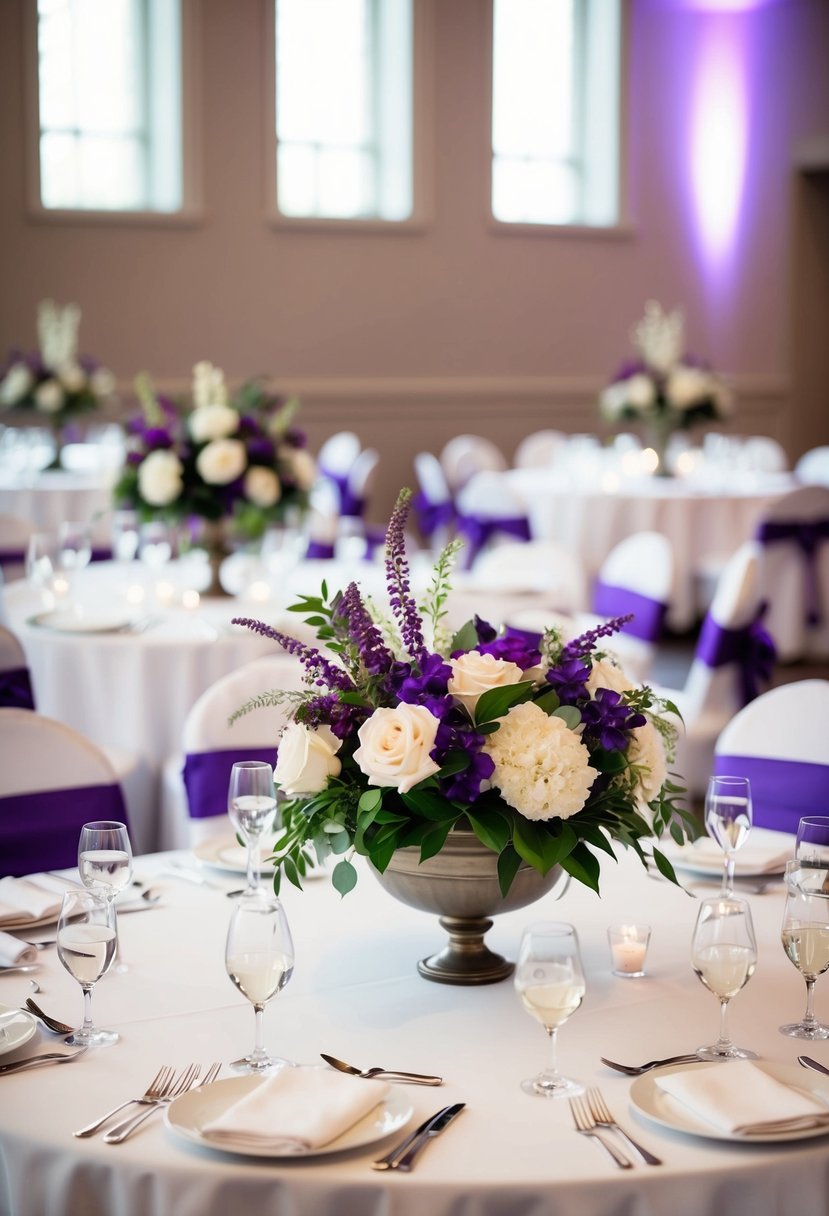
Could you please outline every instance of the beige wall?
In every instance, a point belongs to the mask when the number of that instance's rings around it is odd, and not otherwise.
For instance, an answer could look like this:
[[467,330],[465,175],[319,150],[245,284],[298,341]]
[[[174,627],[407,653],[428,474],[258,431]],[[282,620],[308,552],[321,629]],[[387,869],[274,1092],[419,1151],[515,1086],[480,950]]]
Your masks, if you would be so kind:
[[[184,384],[196,359],[211,358],[235,381],[260,372],[303,395],[303,421],[315,445],[334,428],[352,426],[383,452],[381,486],[374,514],[381,518],[397,486],[412,482],[411,455],[421,447],[435,448],[457,430],[479,430],[498,439],[510,454],[524,432],[546,425],[595,430],[595,392],[628,352],[628,332],[649,296],[686,309],[689,347],[735,379],[739,400],[736,430],[768,432],[800,448],[829,438],[825,414],[799,419],[790,395],[789,293],[793,290],[791,222],[795,152],[801,141],[829,132],[829,5],[823,0],[782,0],[724,18],[689,8],[689,0],[631,0],[626,93],[628,223],[614,235],[498,232],[487,219],[487,0],[433,0],[434,51],[429,90],[432,216],[420,230],[406,233],[287,230],[267,223],[263,149],[269,116],[264,32],[266,0],[202,0],[201,13],[202,217],[190,226],[41,221],[27,213],[24,167],[23,9],[37,0],[0,0],[0,268],[0,352],[13,345],[33,345],[36,303],[45,296],[79,302],[83,309],[82,348],[110,365],[125,384],[142,368],[165,384]],[[749,126],[744,199],[727,269],[713,276],[697,248],[687,177],[690,101],[700,57],[715,21],[727,22],[745,57]]]

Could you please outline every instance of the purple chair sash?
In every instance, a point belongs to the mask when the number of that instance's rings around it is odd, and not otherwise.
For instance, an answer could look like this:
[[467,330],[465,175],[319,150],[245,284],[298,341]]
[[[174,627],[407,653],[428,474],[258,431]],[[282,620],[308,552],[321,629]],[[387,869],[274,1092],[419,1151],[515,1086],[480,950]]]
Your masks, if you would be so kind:
[[365,559],[369,561],[373,560],[377,551],[385,546],[386,534],[386,529],[381,526],[367,526],[365,529]]
[[308,543],[306,551],[306,559],[313,560],[329,560],[334,558],[335,550],[334,542],[325,542],[311,539]]
[[451,527],[455,519],[455,508],[450,500],[435,502],[431,501],[423,491],[419,491],[413,498],[412,505],[419,530],[425,538],[431,539],[437,530],[444,527]]
[[829,765],[765,757],[716,755],[714,759],[714,775],[745,776],[751,783],[754,824],[773,830],[796,833],[800,818],[814,813],[816,808],[825,807],[829,801]]
[[630,634],[647,642],[656,642],[661,637],[668,608],[667,604],[632,590],[608,584],[599,579],[595,585],[593,597],[593,613],[609,619],[633,613],[633,619],[627,622],[621,627],[621,631]]
[[824,617],[817,574],[816,556],[819,545],[829,540],[829,519],[808,521],[770,521],[759,525],[756,534],[756,540],[765,545],[781,542],[793,542],[800,548],[805,560],[806,620],[811,625],[819,625]]
[[25,549],[0,549],[0,566],[23,564],[26,558],[26,553]]
[[484,545],[496,534],[501,533],[513,536],[520,540],[529,541],[531,537],[529,521],[526,516],[516,517],[490,517],[467,515],[459,515],[457,521],[457,529],[468,541],[465,565],[469,568]]
[[341,516],[360,517],[364,514],[366,504],[364,499],[355,494],[350,488],[348,475],[322,468],[319,471],[336,486],[339,499],[339,510]]
[[233,764],[238,761],[256,760],[275,765],[277,749],[275,744],[267,748],[241,748],[186,754],[182,774],[187,796],[189,818],[194,819],[209,818],[227,813],[227,794],[230,775]]
[[773,639],[760,623],[766,609],[763,603],[754,621],[739,629],[728,629],[717,623],[709,612],[705,617],[694,656],[707,666],[715,669],[728,664],[736,664],[740,672],[742,704],[747,704],[758,695],[760,682],[769,680],[774,666],[776,651]]
[[29,670],[25,667],[0,671],[0,707],[34,710],[35,705]]
[[116,784],[71,788],[5,796],[0,799],[0,876],[19,876],[37,871],[68,868],[77,863],[78,837],[83,824],[95,820],[116,820],[129,825],[121,787]]

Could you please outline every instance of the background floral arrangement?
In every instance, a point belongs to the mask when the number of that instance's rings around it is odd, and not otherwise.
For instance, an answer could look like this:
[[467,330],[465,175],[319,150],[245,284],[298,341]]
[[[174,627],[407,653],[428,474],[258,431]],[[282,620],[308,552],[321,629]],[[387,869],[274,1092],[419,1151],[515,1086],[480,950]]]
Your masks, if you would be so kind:
[[[271,691],[248,702],[234,717],[263,705],[290,704],[292,717],[281,737],[274,780],[289,799],[282,806],[284,833],[275,851],[277,891],[281,872],[298,886],[314,856],[342,855],[333,872],[333,884],[344,895],[358,877],[350,856],[364,854],[381,873],[398,847],[419,846],[422,860],[439,853],[454,826],[470,827],[484,845],[498,855],[499,883],[506,894],[523,859],[544,874],[557,862],[576,879],[598,891],[601,851],[613,856],[612,839],[630,847],[646,862],[641,841],[669,829],[678,842],[696,833],[691,816],[676,803],[683,790],[667,775],[676,733],[665,714],[676,710],[646,688],[634,688],[604,649],[601,640],[617,630],[620,619],[565,643],[557,629],[549,629],[537,647],[497,632],[477,616],[452,637],[444,627],[451,569],[459,544],[453,541],[438,558],[426,602],[420,610],[411,594],[403,538],[411,493],[402,491],[385,537],[390,617],[363,599],[355,583],[330,598],[324,584],[320,598],[306,597],[291,610],[306,613],[327,653],[251,619],[235,621],[277,641],[305,666],[309,688],[303,692]],[[675,880],[670,862],[654,847],[653,856],[661,872]]]
[[641,420],[647,423],[661,423],[666,431],[688,428],[697,421],[723,419],[731,413],[732,401],[730,392],[718,377],[702,364],[684,353],[684,320],[681,312],[665,313],[656,301],[648,301],[643,318],[632,332],[632,341],[640,357],[623,365],[612,382],[600,395],[600,408],[603,416],[614,423],[624,420]]
[[269,524],[281,520],[291,507],[304,508],[316,476],[316,464],[307,450],[304,434],[292,425],[299,403],[295,399],[285,402],[267,393],[258,381],[247,381],[231,401],[222,371],[207,362],[199,362],[193,370],[192,408],[182,407],[155,392],[147,377],[140,377],[136,385],[143,413],[130,423],[130,444],[124,470],[114,492],[115,503],[135,508],[142,519],[163,518],[183,521],[195,516],[213,522],[232,518],[234,529],[249,539],[261,536]]
[[116,383],[111,372],[89,357],[78,355],[78,332],[81,316],[80,309],[73,304],[60,308],[48,299],[39,305],[37,322],[39,350],[31,353],[12,351],[0,376],[0,409],[34,409],[45,415],[56,425],[81,413],[99,408],[112,396]]

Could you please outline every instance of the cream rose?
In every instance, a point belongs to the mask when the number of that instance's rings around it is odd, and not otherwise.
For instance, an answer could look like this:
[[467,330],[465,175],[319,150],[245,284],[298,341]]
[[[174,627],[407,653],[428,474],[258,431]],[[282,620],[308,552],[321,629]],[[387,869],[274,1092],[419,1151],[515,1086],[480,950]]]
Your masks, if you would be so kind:
[[569,729],[561,718],[548,715],[532,701],[511,708],[502,720],[499,729],[488,737],[485,748],[496,764],[491,780],[506,802],[526,818],[532,820],[546,820],[557,816],[565,819],[582,810],[598,772],[589,765],[590,754],[576,733]]
[[634,685],[619,664],[608,657],[593,662],[591,672],[586,682],[586,687],[591,697],[595,697],[597,690],[602,687],[621,694],[632,689]]
[[654,385],[650,377],[642,373],[637,373],[627,381],[627,399],[629,406],[639,412],[647,412],[655,403],[656,394]]
[[227,437],[239,431],[240,417],[237,410],[226,405],[216,404],[203,406],[194,410],[189,417],[188,424],[191,436],[197,443],[206,442]]
[[622,381],[611,384],[604,389],[600,397],[600,408],[605,417],[612,419],[618,419],[623,413],[628,404],[627,381]]
[[59,369],[59,378],[62,385],[67,393],[76,393],[81,391],[85,386],[87,382],[86,374],[80,366],[76,364],[67,364]]
[[682,410],[690,408],[711,397],[713,388],[711,376],[702,369],[686,366],[675,368],[669,375],[666,384],[666,397],[675,409]]
[[299,723],[290,723],[284,729],[278,746],[277,761],[274,771],[274,782],[290,797],[317,793],[326,787],[329,777],[339,775],[342,765],[336,754],[342,743],[326,725],[312,730]]
[[50,379],[41,383],[35,391],[34,396],[36,407],[41,410],[48,413],[54,413],[60,410],[64,404],[65,400],[64,390],[58,381],[54,379]]
[[517,664],[475,651],[470,651],[454,659],[450,659],[449,663],[452,668],[452,675],[447,686],[448,693],[473,716],[480,696],[494,688],[512,685],[520,682],[523,677],[523,671]]
[[311,455],[306,449],[290,448],[285,453],[287,467],[298,488],[302,491],[309,491],[316,481],[317,473],[316,463]]
[[657,796],[668,776],[667,764],[664,745],[661,735],[650,721],[643,726],[633,730],[627,754],[629,762],[637,771],[638,785],[637,792],[640,812]]
[[223,371],[208,361],[201,361],[194,365],[193,372],[193,398],[196,408],[211,406],[226,406],[228,397]]
[[354,760],[372,785],[397,788],[400,793],[405,793],[422,780],[438,771],[439,767],[429,756],[434,744],[439,722],[426,707],[402,703],[393,708],[378,708],[358,730],[360,745],[354,753]]
[[12,405],[25,397],[32,387],[33,377],[28,367],[23,363],[16,363],[11,367],[0,385],[0,405]]
[[278,476],[273,470],[260,466],[252,466],[245,475],[244,486],[244,492],[247,499],[262,509],[266,509],[278,502],[281,496],[281,487]]
[[180,495],[183,485],[182,475],[183,471],[182,464],[175,453],[165,449],[153,451],[147,456],[138,469],[138,485],[141,496],[149,505],[162,507],[170,504]]
[[90,380],[90,386],[92,391],[96,397],[107,397],[115,391],[116,385],[115,377],[109,369],[104,367],[98,367],[91,373]]
[[246,469],[247,457],[244,445],[240,440],[223,438],[211,441],[199,454],[196,460],[196,468],[202,479],[209,484],[226,485],[240,477]]

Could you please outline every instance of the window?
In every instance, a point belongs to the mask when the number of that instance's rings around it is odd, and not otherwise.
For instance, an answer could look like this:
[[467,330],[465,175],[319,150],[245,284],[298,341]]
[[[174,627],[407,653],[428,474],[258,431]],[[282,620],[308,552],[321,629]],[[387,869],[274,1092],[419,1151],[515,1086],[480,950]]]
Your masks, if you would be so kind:
[[183,184],[182,155],[181,17],[179,0],[37,0],[40,202],[45,209],[175,212],[182,207]]
[[283,216],[312,218],[405,220],[413,214],[412,60],[412,0],[275,0],[276,60],[276,173],[278,210]]
[[496,219],[506,223],[612,225],[618,221],[619,101],[621,30],[619,0],[493,0],[492,212]]

